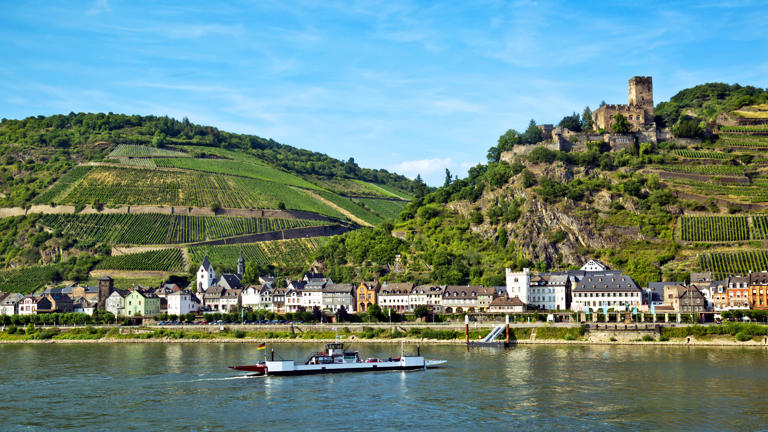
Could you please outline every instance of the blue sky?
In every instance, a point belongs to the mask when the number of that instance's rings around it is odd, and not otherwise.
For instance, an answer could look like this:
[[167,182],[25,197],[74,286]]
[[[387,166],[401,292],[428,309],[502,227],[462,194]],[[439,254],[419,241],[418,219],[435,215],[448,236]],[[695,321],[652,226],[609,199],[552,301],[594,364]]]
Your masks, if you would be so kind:
[[759,2],[576,2],[482,1],[462,2],[336,1],[161,2],[99,0],[94,2],[4,2],[0,11],[0,116],[10,118],[84,111],[167,115],[242,133],[250,133],[345,159],[353,156],[361,166],[389,169],[412,177],[419,173],[431,184],[442,183],[445,167],[462,176],[468,167],[484,161],[486,150],[509,128],[524,129],[532,117],[540,123],[556,123],[566,114],[607,103],[627,103],[627,80],[634,75],[653,75],[655,101],[666,100],[682,88],[713,81],[768,87],[768,8]]

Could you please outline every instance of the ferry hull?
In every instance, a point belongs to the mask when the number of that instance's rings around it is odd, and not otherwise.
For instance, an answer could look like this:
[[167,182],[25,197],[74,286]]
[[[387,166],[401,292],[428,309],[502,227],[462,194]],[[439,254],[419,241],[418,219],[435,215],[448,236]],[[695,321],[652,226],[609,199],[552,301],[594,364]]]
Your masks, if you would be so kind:
[[421,357],[405,358],[401,361],[369,363],[356,363],[296,365],[291,361],[266,362],[267,366],[267,370],[266,375],[271,376],[308,375],[319,374],[364,372],[387,371],[403,371],[423,369],[435,367],[446,362],[444,361],[426,361]]

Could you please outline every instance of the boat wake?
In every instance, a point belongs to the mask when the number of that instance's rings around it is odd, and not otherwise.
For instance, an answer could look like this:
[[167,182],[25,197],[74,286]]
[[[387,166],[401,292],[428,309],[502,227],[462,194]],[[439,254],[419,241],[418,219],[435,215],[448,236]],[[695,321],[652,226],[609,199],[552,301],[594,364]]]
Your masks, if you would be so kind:
[[248,374],[246,375],[242,375],[225,377],[211,378],[202,378],[194,380],[186,381],[187,382],[195,382],[216,381],[233,380],[238,379],[242,379],[263,378],[265,375],[253,374]]

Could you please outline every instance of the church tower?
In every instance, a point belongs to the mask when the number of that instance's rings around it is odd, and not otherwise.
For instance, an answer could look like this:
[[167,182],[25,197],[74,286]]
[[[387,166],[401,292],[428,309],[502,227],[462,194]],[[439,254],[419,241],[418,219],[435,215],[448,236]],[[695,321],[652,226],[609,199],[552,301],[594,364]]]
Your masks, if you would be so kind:
[[237,275],[242,279],[245,269],[245,263],[244,259],[242,255],[242,251],[241,250],[240,255],[238,260],[237,269]]
[[200,293],[205,292],[210,287],[213,282],[215,278],[215,271],[206,255],[197,273],[197,292]]

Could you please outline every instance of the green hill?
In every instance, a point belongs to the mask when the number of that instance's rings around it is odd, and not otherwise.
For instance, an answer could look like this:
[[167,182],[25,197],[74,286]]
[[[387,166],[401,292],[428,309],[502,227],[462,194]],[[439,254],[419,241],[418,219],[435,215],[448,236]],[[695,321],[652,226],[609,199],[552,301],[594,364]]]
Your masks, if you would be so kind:
[[[394,173],[358,167],[352,158],[345,162],[314,152],[299,149],[255,136],[231,133],[165,117],[75,113],[0,121],[0,212],[10,217],[0,218],[0,247],[1,267],[9,272],[6,280],[19,280],[18,274],[36,272],[43,275],[29,279],[39,286],[58,280],[85,280],[89,269],[179,272],[194,264],[195,254],[184,251],[198,243],[219,239],[233,243],[253,241],[253,235],[277,233],[263,238],[290,238],[290,231],[301,230],[301,237],[328,234],[326,228],[354,229],[362,225],[376,225],[393,218],[415,193],[426,187]],[[259,251],[258,264],[297,271],[314,249],[316,243],[300,243],[296,260],[283,255],[280,248],[264,249],[251,242],[248,250]],[[109,257],[111,248],[129,249],[135,245],[151,245],[162,249]]]
[[[555,151],[542,147],[519,154],[488,151],[490,162],[470,168],[468,177],[453,182],[407,204],[394,223],[333,238],[318,254],[334,281],[380,277],[384,280],[407,280],[426,283],[504,285],[504,268],[532,267],[543,271],[574,268],[594,257],[633,276],[642,284],[658,280],[684,280],[695,270],[712,271],[716,277],[765,268],[768,251],[768,159],[765,155],[767,126],[753,122],[746,126],[723,126],[707,139],[673,139],[660,143],[638,142],[616,152],[606,145],[596,146],[589,142],[574,142],[577,151]],[[738,116],[743,110],[760,119],[761,104],[768,92],[750,87],[709,84],[681,91],[671,101],[661,103],[656,111],[672,125],[685,116],[697,115],[710,121]],[[394,254],[383,254],[371,246],[380,243],[393,244],[400,257],[397,273]]]

